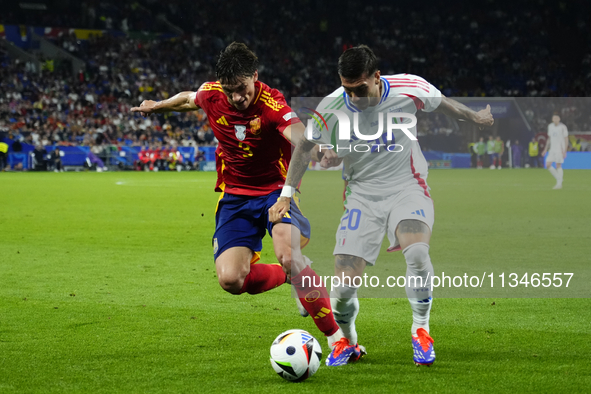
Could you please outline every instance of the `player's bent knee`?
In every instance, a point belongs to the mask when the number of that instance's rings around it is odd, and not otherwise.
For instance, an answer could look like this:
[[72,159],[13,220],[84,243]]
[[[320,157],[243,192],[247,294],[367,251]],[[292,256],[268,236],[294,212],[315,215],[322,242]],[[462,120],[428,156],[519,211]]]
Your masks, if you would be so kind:
[[289,254],[284,254],[278,257],[278,259],[282,266],[283,270],[288,276],[291,275],[292,261],[291,255]]
[[249,272],[249,265],[243,268],[239,267],[235,267],[227,269],[223,269],[226,267],[217,266],[218,270],[217,272],[218,278],[218,282],[223,289],[228,292],[232,294],[240,294],[246,278]]
[[234,275],[235,276],[224,274],[218,276],[218,281],[221,287],[226,291],[232,294],[236,295],[241,294],[241,290],[244,284],[245,277],[238,276]]
[[414,243],[407,247],[403,250],[403,254],[405,257],[408,266],[414,268],[418,270],[423,270],[427,269],[430,261],[429,252],[429,244],[422,242],[417,242],[419,243]]

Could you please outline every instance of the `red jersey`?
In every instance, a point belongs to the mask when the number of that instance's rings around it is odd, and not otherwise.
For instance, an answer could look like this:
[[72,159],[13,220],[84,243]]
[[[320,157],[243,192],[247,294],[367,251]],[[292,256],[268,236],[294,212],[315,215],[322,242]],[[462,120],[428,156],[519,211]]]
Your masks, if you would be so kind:
[[291,144],[283,135],[284,128],[300,121],[287,104],[282,94],[277,89],[273,89],[258,80],[255,84],[255,98],[246,110],[240,111],[230,104],[227,97],[223,92],[219,82],[207,82],[202,85],[196,95],[195,104],[203,109],[207,115],[213,132],[219,143],[216,153],[216,164],[218,175],[215,191],[225,191],[233,194],[255,196],[265,195],[283,187],[291,154]]
[[140,162],[144,163],[148,161],[149,161],[149,154],[148,150],[141,150],[138,154],[138,158],[140,161]]

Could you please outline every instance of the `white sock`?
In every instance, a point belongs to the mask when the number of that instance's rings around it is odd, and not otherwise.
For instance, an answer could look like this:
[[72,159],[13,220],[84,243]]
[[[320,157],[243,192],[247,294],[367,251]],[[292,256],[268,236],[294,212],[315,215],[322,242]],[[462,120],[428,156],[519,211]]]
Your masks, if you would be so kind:
[[434,273],[433,267],[429,255],[429,244],[421,242],[413,244],[402,250],[407,262],[407,282],[406,291],[413,314],[413,322],[411,330],[413,336],[416,336],[416,332],[418,328],[423,328],[429,333],[429,321],[432,302],[432,295],[431,284]]
[[557,182],[560,184],[562,184],[563,178],[563,171],[562,167],[556,170],[557,174]]
[[[334,317],[341,330],[341,337],[343,336],[347,338],[352,345],[357,344],[358,338],[355,326],[355,321],[359,311],[359,302],[357,296],[357,288],[344,285],[333,289],[331,293],[331,305]],[[332,342],[328,345],[332,347]]]
[[548,169],[549,171],[555,179],[559,182],[559,176],[557,170],[552,166],[551,165]]

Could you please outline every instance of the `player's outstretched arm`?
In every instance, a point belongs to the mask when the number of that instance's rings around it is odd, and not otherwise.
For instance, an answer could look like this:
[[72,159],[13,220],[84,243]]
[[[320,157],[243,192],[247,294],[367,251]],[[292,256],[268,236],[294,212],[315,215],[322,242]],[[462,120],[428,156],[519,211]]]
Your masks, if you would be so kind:
[[297,143],[290,162],[287,174],[284,188],[279,199],[269,210],[269,221],[274,223],[279,222],[290,207],[290,201],[307,168],[316,144],[308,141],[304,138],[302,133],[301,138],[294,137],[293,132],[290,139],[293,143],[297,138]]
[[131,112],[140,112],[143,117],[153,113],[178,112],[185,112],[198,110],[199,108],[195,103],[195,98],[196,92],[186,91],[185,92],[181,92],[174,96],[168,99],[160,101],[144,100],[139,107],[135,107],[131,108]]
[[457,101],[444,96],[443,95],[441,103],[434,112],[439,112],[456,119],[467,120],[472,122],[480,126],[484,126],[488,127],[494,125],[494,120],[491,111],[490,104],[484,109],[477,112]]

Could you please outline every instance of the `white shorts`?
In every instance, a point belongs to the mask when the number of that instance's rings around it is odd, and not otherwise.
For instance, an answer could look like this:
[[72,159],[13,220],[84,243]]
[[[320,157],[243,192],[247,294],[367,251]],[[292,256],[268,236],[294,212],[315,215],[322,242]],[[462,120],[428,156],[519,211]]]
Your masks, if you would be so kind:
[[546,162],[549,163],[551,162],[560,163],[562,164],[564,162],[563,153],[560,151],[558,151],[550,150],[547,157]]
[[404,190],[386,199],[378,202],[368,200],[354,193],[347,196],[345,204],[346,209],[341,219],[336,235],[336,244],[333,255],[344,254],[363,258],[369,265],[374,265],[380,252],[381,244],[386,234],[390,242],[389,251],[395,251],[400,244],[395,234],[398,224],[403,220],[418,220],[427,224],[432,231],[434,220],[434,209],[432,200],[421,187]]

